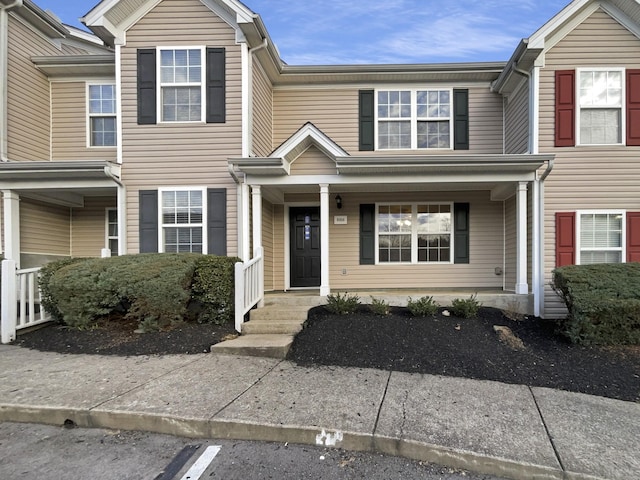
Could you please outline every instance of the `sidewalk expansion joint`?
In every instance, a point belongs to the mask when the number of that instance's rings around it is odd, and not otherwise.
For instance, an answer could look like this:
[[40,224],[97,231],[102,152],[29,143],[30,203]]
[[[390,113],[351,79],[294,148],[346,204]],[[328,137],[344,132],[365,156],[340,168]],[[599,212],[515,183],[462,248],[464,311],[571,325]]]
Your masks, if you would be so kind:
[[373,430],[372,435],[372,439],[376,437],[377,430],[382,408],[386,399],[387,393],[389,387],[391,376],[394,371],[390,370],[389,373],[383,394],[382,393],[382,398],[379,405]]
[[280,360],[262,375],[254,382],[235,397],[218,410],[209,417],[208,421],[211,421],[228,407],[238,400],[250,390],[255,386],[259,384],[264,378],[272,372],[286,360]]
[[553,450],[564,477],[566,474],[566,470],[564,466],[559,452],[556,446],[552,436],[549,430],[541,410],[531,386],[527,386],[531,394],[533,401],[535,405],[544,428]]
[[199,361],[205,360],[203,358],[196,358],[194,360],[169,370],[155,377],[151,378],[146,381],[127,390],[104,400],[88,408],[87,411],[90,412],[93,410],[98,408],[106,403],[121,397],[128,394],[149,384],[174,372],[183,368],[188,367]]

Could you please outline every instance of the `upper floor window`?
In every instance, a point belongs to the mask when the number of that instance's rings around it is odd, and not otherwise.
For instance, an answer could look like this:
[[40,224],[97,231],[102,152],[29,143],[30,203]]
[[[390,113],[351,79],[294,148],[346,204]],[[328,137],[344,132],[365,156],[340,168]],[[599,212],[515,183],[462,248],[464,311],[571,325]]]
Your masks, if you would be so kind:
[[624,95],[623,82],[623,72],[620,68],[607,70],[596,69],[592,70],[578,70],[579,143],[587,145],[622,144],[623,118],[622,112]]
[[204,85],[202,81],[203,61],[203,48],[188,48],[186,49],[160,49],[159,54],[160,58],[159,67],[161,121],[166,122],[199,122],[204,121],[204,111],[202,107],[202,100],[204,96]]
[[452,91],[447,89],[438,89],[428,90],[377,90],[376,106],[377,118],[377,147],[382,150],[391,149],[452,149]]
[[88,104],[89,146],[94,147],[111,147],[116,145],[116,108],[115,85],[111,84],[94,84],[88,86]]
[[452,204],[381,204],[377,206],[377,239],[378,263],[451,263],[453,257],[452,252]]

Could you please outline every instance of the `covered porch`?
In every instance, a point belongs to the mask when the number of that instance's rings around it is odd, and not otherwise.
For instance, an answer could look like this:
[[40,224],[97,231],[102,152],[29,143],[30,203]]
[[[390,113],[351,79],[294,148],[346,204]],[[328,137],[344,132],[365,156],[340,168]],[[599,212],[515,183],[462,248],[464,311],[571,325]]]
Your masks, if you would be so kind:
[[[268,158],[230,159],[230,166],[237,175],[245,174],[240,186],[242,210],[239,223],[246,253],[261,247],[264,252],[264,291],[292,292],[310,287],[319,298],[333,292],[385,292],[406,290],[427,295],[467,296],[477,292],[491,292],[496,296],[492,303],[518,303],[521,313],[538,314],[541,298],[541,185],[550,168],[553,155],[394,155],[350,156],[311,125],[307,125]],[[295,250],[315,246],[314,258],[297,260]],[[430,232],[430,219],[437,219],[443,227]],[[297,278],[301,270],[309,283],[300,286]]]

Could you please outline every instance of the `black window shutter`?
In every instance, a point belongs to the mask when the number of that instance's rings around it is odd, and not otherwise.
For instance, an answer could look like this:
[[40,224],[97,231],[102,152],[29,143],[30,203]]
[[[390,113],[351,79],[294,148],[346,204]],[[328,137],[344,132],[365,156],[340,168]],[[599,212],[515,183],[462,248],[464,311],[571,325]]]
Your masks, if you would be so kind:
[[374,140],[375,127],[374,102],[374,90],[359,90],[359,151],[373,151],[375,143]]
[[137,96],[138,118],[138,124],[157,124],[156,105],[156,49],[137,49]]
[[225,188],[218,189],[216,188],[209,188],[207,192],[208,211],[207,218],[208,248],[207,254],[212,254],[226,256],[227,252],[227,213],[226,196],[227,192]]
[[360,265],[370,265],[375,264],[375,204],[360,204]]
[[225,100],[225,48],[206,48],[206,69],[207,73],[206,84],[206,123],[225,123]]
[[469,203],[454,203],[454,263],[459,264],[466,264],[470,263],[469,246]]
[[153,253],[158,252],[158,190],[141,190],[139,194],[139,249],[140,253]]
[[469,112],[468,89],[453,89],[453,96],[454,118],[454,150],[469,150]]

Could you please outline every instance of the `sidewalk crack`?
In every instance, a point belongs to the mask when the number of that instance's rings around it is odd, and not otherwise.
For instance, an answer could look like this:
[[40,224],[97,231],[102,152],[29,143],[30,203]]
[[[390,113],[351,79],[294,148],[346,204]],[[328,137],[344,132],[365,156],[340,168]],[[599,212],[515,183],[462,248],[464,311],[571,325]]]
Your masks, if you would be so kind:
[[557,460],[563,473],[566,473],[566,470],[564,466],[559,452],[556,446],[553,438],[550,432],[543,415],[540,407],[531,386],[527,386],[531,394],[533,401],[535,405],[544,428]]
[[376,435],[377,431],[382,408],[386,399],[387,393],[389,386],[390,381],[393,371],[389,371],[389,373],[383,394],[378,409],[372,435],[372,439]]

